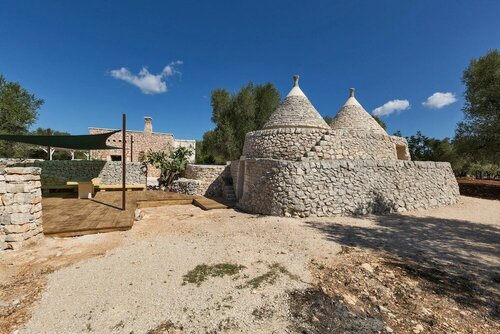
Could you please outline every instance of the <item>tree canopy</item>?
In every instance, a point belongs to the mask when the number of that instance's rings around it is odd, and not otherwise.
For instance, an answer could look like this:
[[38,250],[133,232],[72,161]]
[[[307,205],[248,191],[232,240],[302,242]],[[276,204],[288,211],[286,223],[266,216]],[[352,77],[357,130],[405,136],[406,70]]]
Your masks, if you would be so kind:
[[242,153],[246,133],[254,130],[261,129],[273,111],[276,109],[280,102],[280,96],[278,91],[273,84],[269,83],[262,85],[255,85],[250,82],[238,92],[234,94],[229,93],[226,89],[217,89],[213,91],[211,96],[212,114],[212,120],[216,125],[215,129],[205,132],[198,152],[197,161],[205,163],[213,162],[220,163],[230,160],[238,159]]
[[[31,94],[18,83],[8,81],[0,74],[0,134],[23,134],[27,133],[30,126],[34,124],[38,116],[38,109],[42,106],[44,101],[35,97],[35,95]],[[16,146],[19,144],[2,141],[0,143],[0,157],[17,157]]]
[[456,147],[459,152],[469,157],[475,162],[480,161],[494,163],[500,162],[500,52],[497,50],[492,50],[485,55],[476,59],[472,59],[468,67],[463,74],[462,80],[466,88],[464,95],[465,99],[463,110],[465,117],[464,121],[459,123],[456,130],[455,141]]
[[371,115],[380,126],[385,130],[387,130],[387,124],[379,117],[375,115]]

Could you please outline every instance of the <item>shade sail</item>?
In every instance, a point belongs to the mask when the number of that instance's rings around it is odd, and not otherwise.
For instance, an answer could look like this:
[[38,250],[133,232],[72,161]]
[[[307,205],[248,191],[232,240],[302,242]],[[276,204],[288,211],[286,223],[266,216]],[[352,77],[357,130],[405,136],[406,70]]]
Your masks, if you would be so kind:
[[120,130],[100,134],[88,135],[0,135],[0,140],[19,142],[42,146],[49,146],[57,148],[62,148],[80,150],[92,150],[115,149],[120,149],[121,147],[108,146],[106,143],[107,139],[112,135],[120,131]]

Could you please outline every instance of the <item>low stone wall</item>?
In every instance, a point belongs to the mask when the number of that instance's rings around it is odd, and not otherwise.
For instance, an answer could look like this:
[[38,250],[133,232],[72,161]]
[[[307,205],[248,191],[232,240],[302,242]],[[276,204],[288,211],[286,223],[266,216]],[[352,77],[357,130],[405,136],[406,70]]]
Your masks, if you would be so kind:
[[[39,161],[20,163],[11,162],[10,164],[16,166],[31,166],[41,168],[41,178],[42,186],[63,185],[68,181],[89,180],[96,178],[101,178],[101,184],[110,185],[121,184],[122,172],[122,167],[121,162],[117,161],[87,160],[73,160],[69,161],[61,160],[54,160],[50,161]],[[146,169],[141,162],[127,162],[127,184],[146,184]]]
[[223,189],[223,176],[229,175],[229,171],[225,172],[228,166],[222,165],[199,165],[191,164],[187,166],[184,177],[173,182],[171,186],[171,190],[176,192],[194,195],[203,195],[209,197],[221,197]]
[[243,150],[243,155],[247,158],[266,158],[292,160],[299,160],[316,145],[318,141],[327,130],[307,128],[280,128],[276,129],[272,129],[255,131],[247,133]]
[[179,193],[190,195],[204,195],[201,185],[201,181],[193,179],[181,178],[180,178],[172,182],[170,189],[170,190],[174,192]]
[[245,164],[243,194],[238,203],[238,207],[244,211],[261,214],[291,216],[310,216],[351,215],[373,213],[400,212],[417,209],[426,209],[456,203],[459,197],[458,186],[449,163],[433,162],[354,160],[330,160],[297,162],[267,159],[246,159]]
[[8,249],[18,249],[27,241],[42,234],[42,203],[40,175],[40,168],[26,167],[0,167],[0,251]]

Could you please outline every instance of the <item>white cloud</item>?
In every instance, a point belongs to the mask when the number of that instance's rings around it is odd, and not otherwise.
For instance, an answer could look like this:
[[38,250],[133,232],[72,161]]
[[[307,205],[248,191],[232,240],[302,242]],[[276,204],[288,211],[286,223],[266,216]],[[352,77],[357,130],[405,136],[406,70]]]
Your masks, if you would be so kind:
[[408,109],[410,108],[410,104],[408,100],[392,100],[387,102],[383,105],[377,108],[372,111],[372,114],[376,116],[382,116],[389,115],[395,112],[397,112]]
[[131,73],[129,69],[123,67],[119,69],[110,71],[111,76],[129,83],[139,88],[144,94],[159,94],[167,91],[166,78],[177,74],[181,74],[176,68],[177,65],[181,65],[183,61],[174,61],[165,66],[163,70],[158,74],[151,74],[146,67],[143,67],[137,75]]
[[445,93],[439,92],[437,92],[432,95],[428,97],[426,101],[422,103],[423,106],[430,109],[440,109],[457,101],[457,99],[454,94],[450,92]]

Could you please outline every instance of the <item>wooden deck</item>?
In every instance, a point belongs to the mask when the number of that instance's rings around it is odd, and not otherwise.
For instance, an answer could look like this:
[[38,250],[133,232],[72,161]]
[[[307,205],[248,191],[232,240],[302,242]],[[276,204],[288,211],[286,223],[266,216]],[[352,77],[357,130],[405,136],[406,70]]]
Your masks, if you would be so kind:
[[200,206],[203,210],[227,208],[229,203],[222,203],[200,196],[195,196],[158,191],[135,191],[126,193],[126,211],[121,211],[121,192],[109,192],[97,193],[94,199],[89,200],[76,198],[74,193],[60,193],[47,196],[42,199],[43,213],[43,230],[45,235],[62,237],[128,230],[133,226],[135,209],[140,208],[179,204],[194,204]]

